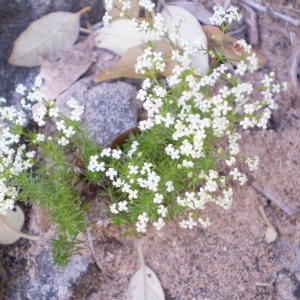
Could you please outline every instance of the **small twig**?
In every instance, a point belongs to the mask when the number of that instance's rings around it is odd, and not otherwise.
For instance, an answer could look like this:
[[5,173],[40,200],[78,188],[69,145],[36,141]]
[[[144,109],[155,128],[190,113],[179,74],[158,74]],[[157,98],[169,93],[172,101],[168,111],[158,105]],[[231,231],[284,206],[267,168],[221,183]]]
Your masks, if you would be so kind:
[[297,77],[298,69],[298,63],[300,52],[300,44],[298,39],[296,33],[289,31],[289,38],[292,50],[291,61],[290,75],[292,80],[293,85],[296,87],[298,86],[298,81]]
[[100,271],[106,276],[111,279],[115,279],[114,278],[111,274],[106,271],[105,270],[104,265],[100,263],[96,257],[94,248],[93,243],[90,232],[90,228],[87,228],[86,232],[87,234],[89,245],[90,251],[95,262]]
[[263,206],[260,205],[258,209],[265,223],[268,227],[271,227],[272,225],[268,219],[264,210]]
[[263,188],[255,183],[251,181],[250,186],[251,186],[265,197],[275,204],[284,211],[287,215],[291,216],[296,213],[296,211],[286,206],[282,201],[278,199],[265,188]]
[[245,3],[251,7],[259,11],[265,12],[270,14],[277,18],[278,18],[287,22],[297,27],[300,26],[300,20],[298,19],[293,18],[287,15],[274,11],[269,9],[264,6],[254,2],[250,0],[241,0]]

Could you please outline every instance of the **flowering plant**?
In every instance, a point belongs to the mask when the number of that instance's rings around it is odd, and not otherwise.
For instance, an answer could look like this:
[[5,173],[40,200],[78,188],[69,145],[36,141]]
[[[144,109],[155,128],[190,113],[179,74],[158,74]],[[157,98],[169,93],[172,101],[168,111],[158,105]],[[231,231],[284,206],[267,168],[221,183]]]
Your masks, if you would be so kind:
[[[197,221],[205,227],[210,224],[209,219],[203,219],[201,213],[207,202],[213,202],[227,210],[232,204],[233,190],[229,184],[229,180],[237,180],[242,186],[248,178],[235,165],[238,158],[244,161],[252,171],[258,166],[258,158],[240,157],[238,141],[242,138],[239,127],[246,129],[256,127],[265,129],[272,110],[277,108],[272,94],[286,88],[286,84],[272,84],[274,74],[266,75],[259,86],[254,86],[248,82],[242,82],[242,76],[247,72],[254,72],[257,68],[257,57],[244,40],[237,41],[238,48],[244,54],[234,70],[222,53],[214,48],[206,49],[199,47],[197,40],[185,39],[178,34],[178,24],[184,23],[184,19],[174,20],[170,26],[165,25],[162,15],[157,14],[152,21],[151,17],[154,7],[152,1],[144,0],[139,3],[144,8],[147,21],[134,19],[133,24],[152,38],[154,34],[169,41],[173,48],[171,58],[176,64],[171,75],[164,80],[158,77],[166,68],[165,58],[162,52],[158,52],[154,42],[149,42],[144,52],[137,60],[135,70],[146,77],[136,97],[143,102],[143,106],[147,113],[147,118],[139,123],[140,135],[130,137],[122,150],[116,149],[104,148],[101,153],[92,156],[88,168],[92,172],[100,172],[110,179],[112,184],[109,188],[112,202],[110,208],[113,224],[134,225],[134,231],[145,232],[150,222],[158,231],[165,225],[165,221],[174,217],[178,212],[188,216],[179,222],[181,228],[192,228],[197,225]],[[220,26],[223,32],[233,20],[240,20],[241,16],[234,6],[225,11],[219,7],[215,7],[215,13],[210,22]],[[193,68],[193,57],[198,53],[207,53],[215,58],[215,63],[206,75]],[[108,10],[117,7],[121,17],[125,15],[130,1],[120,1],[120,8],[111,1],[106,1]],[[252,95],[260,90],[260,100],[252,101]],[[113,19],[107,12],[103,21],[107,23]],[[219,170],[228,171],[227,175],[220,174]]]
[[[237,167],[238,159],[244,161],[250,170],[257,169],[258,157],[251,158],[239,156],[239,141],[242,137],[240,130],[257,127],[265,129],[272,110],[276,108],[274,94],[286,88],[286,84],[273,84],[274,74],[265,75],[258,87],[242,79],[245,73],[254,71],[257,66],[257,58],[243,39],[236,43],[243,57],[234,68],[225,57],[221,47],[213,44],[206,50],[198,40],[183,38],[178,30],[184,21],[181,17],[166,25],[161,14],[154,14],[154,4],[148,0],[141,0],[140,5],[145,11],[146,18],[142,20],[134,19],[131,23],[149,36],[144,53],[138,57],[134,70],[144,78],[137,96],[147,113],[147,118],[139,122],[139,134],[130,136],[127,142],[121,147],[105,147],[99,152],[98,146],[91,141],[79,122],[83,109],[73,98],[67,102],[73,110],[70,118],[61,115],[52,101],[44,99],[38,89],[42,83],[38,77],[33,91],[27,91],[23,85],[17,86],[17,92],[23,95],[22,104],[24,111],[17,111],[15,107],[0,107],[0,114],[3,121],[0,137],[1,141],[0,158],[0,213],[5,214],[19,199],[47,208],[51,222],[56,224],[57,238],[53,240],[53,246],[55,262],[62,265],[67,263],[71,255],[81,247],[77,235],[85,229],[84,211],[80,199],[80,191],[76,187],[76,182],[82,178],[86,184],[97,184],[105,189],[111,200],[109,208],[112,223],[125,226],[130,232],[145,233],[150,223],[159,231],[168,220],[180,215],[179,225],[183,228],[192,228],[199,223],[205,227],[211,223],[201,215],[207,203],[212,202],[226,209],[231,206],[233,197],[231,179],[245,185],[247,178]],[[226,11],[216,7],[212,22],[221,27],[223,33],[233,20],[240,20],[240,15],[235,7]],[[200,70],[195,67],[194,58],[199,53],[208,61],[208,54],[215,59],[210,70]],[[169,56],[157,50],[153,35],[168,41],[172,49]],[[120,16],[127,16],[127,11],[130,7],[130,1],[119,1],[119,6],[107,0],[107,9],[116,8],[120,11]],[[36,131],[24,128],[28,120],[24,110],[31,110],[34,102],[39,102],[33,110],[32,117],[39,127]],[[56,136],[48,135],[42,130],[45,123],[54,119]],[[167,68],[167,60],[173,62],[175,66],[165,79],[159,75]],[[107,12],[104,17],[104,24],[113,19]]]

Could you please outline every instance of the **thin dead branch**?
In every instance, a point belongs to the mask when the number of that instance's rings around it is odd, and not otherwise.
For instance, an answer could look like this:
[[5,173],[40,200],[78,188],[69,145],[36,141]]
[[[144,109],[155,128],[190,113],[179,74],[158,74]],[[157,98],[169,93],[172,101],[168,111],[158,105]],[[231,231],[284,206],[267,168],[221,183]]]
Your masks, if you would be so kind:
[[250,185],[252,187],[260,193],[266,198],[268,199],[276,205],[281,209],[289,216],[291,216],[297,212],[285,204],[281,200],[277,198],[270,192],[265,188],[260,186],[253,182],[251,182]]
[[289,23],[294,26],[299,27],[300,25],[300,20],[298,19],[293,18],[285,14],[283,14],[279,12],[271,10],[260,4],[254,2],[250,0],[241,0],[249,6],[259,11],[265,12],[268,13],[277,18],[285,21]]
[[292,50],[291,61],[290,74],[292,81],[293,86],[296,88],[298,85],[298,80],[297,76],[298,72],[298,62],[300,54],[300,44],[299,39],[296,34],[295,32],[289,31],[289,38]]

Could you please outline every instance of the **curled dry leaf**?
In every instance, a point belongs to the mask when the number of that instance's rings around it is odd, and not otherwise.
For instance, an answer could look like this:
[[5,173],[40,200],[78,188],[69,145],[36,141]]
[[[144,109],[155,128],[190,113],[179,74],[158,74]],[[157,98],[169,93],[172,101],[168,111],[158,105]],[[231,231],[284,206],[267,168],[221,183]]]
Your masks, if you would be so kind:
[[38,240],[39,238],[40,237],[30,235],[23,233],[20,231],[24,224],[25,217],[23,212],[19,206],[15,206],[15,210],[7,211],[9,212],[5,215],[0,214],[0,244],[2,244],[6,245],[11,244],[17,241],[21,237],[33,240]]
[[67,50],[74,44],[78,37],[80,23],[79,20],[81,14],[91,9],[89,6],[76,13],[62,12],[57,12],[51,13],[31,23],[26,30],[22,32],[15,42],[14,47],[8,61],[12,64],[20,66],[30,67],[39,66],[45,57],[49,60],[56,60],[59,56],[59,52]]
[[92,49],[94,45],[94,40],[91,36],[88,39],[71,47],[69,50],[61,54],[61,56],[59,60],[52,62],[45,60],[42,62],[39,76],[40,76],[44,79],[44,83],[40,90],[45,97],[53,100],[57,98],[61,93],[74,83],[82,74],[86,72],[89,67],[93,62],[94,57],[93,56]]
[[156,275],[149,267],[145,265],[143,257],[141,247],[138,248],[141,262],[141,267],[139,271],[135,273],[131,281],[127,292],[128,296],[128,300],[164,300],[165,298],[161,285]]
[[[236,43],[238,39],[229,35],[223,33],[221,29],[219,27],[208,25],[206,25],[202,27],[207,37],[208,41],[208,46],[210,49],[212,41],[212,38],[214,38],[216,44],[216,48],[217,46],[219,51],[221,48],[221,42],[223,43],[222,47],[222,51],[224,55],[227,59],[231,60],[231,63],[235,65],[239,62],[243,54],[242,48],[241,50]],[[251,51],[255,53],[258,60],[258,67],[261,68],[265,65],[266,61],[265,57],[258,51],[253,49]]]
[[[135,65],[139,56],[143,54],[145,47],[144,45],[138,45],[128,49],[120,59],[111,67],[103,71],[97,75],[94,79],[95,82],[99,82],[112,79],[123,77],[141,79],[146,78],[141,74],[135,72]],[[155,51],[162,52],[163,56],[167,57],[171,55],[172,48],[168,42],[162,40],[158,40],[154,42],[155,47]],[[164,59],[166,63],[166,67],[164,71],[158,75],[165,77],[170,76],[174,67],[176,63],[169,58]]]

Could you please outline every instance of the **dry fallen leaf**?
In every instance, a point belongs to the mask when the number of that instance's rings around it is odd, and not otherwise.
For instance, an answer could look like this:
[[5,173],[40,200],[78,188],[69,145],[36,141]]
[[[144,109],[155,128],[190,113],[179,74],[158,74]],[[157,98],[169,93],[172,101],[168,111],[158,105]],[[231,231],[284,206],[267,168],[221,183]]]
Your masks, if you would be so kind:
[[[143,54],[145,46],[141,45],[138,45],[128,49],[122,57],[111,67],[99,73],[94,79],[95,82],[99,82],[112,79],[123,77],[141,79],[146,78],[141,74],[135,72],[135,65],[137,61],[137,57]],[[168,42],[162,40],[154,41],[155,47],[155,51],[162,52],[164,56],[170,56],[172,48]],[[160,76],[166,77],[171,75],[172,71],[176,64],[169,58],[164,59],[166,63],[166,67],[164,72],[160,73]]]
[[5,215],[0,214],[0,244],[2,244],[6,245],[11,244],[17,241],[21,237],[33,240],[38,240],[39,238],[40,237],[30,235],[23,233],[20,231],[24,224],[25,217],[20,207],[19,206],[15,206],[15,210],[11,210]]
[[[207,37],[208,42],[208,46],[210,49],[212,41],[212,37],[214,37],[215,43],[219,50],[221,49],[220,44],[221,41],[223,43],[222,47],[222,51],[225,57],[230,60],[232,64],[237,65],[241,58],[243,53],[238,52],[236,47],[236,43],[238,39],[229,35],[223,33],[221,29],[218,27],[210,25],[206,25],[202,27]],[[261,68],[265,65],[266,61],[265,57],[258,51],[254,49],[251,51],[255,53],[258,60],[258,67]]]
[[[205,34],[202,28],[196,18],[189,12],[183,8],[171,5],[165,5],[165,6],[161,13],[164,19],[166,24],[171,24],[174,20],[182,16],[185,21],[181,23],[178,31],[181,37],[188,40],[192,42],[196,39],[200,41],[200,45],[203,49],[207,49],[207,39]],[[201,51],[192,57],[192,68],[198,69],[201,73],[206,74],[209,69],[208,55]]]
[[128,49],[141,44],[147,40],[148,36],[137,28],[133,26],[131,21],[127,19],[120,19],[113,22],[109,25],[102,28],[97,31],[97,35],[95,39],[95,44],[96,42],[97,47],[106,49],[115,53],[119,55],[123,55]]
[[261,206],[259,206],[259,211],[262,216],[262,217],[264,221],[267,226],[267,229],[265,233],[265,239],[267,243],[271,243],[275,241],[277,238],[278,234],[276,230],[272,224],[271,224],[266,215],[263,207]]
[[40,90],[43,95],[47,98],[54,100],[65,90],[70,86],[84,73],[85,73],[93,61],[93,57],[92,50],[94,43],[92,36],[86,40],[73,46],[67,51],[61,54],[61,56],[59,60],[52,62],[45,60],[42,62],[39,76],[44,79],[44,83]]
[[44,58],[51,60],[56,60],[59,56],[59,52],[68,50],[78,38],[79,28],[80,24],[79,23],[80,15],[85,12],[91,9],[89,6],[76,13],[58,12],[50,13],[31,23],[26,30],[22,32],[20,36],[16,39],[13,50],[8,60],[9,63],[20,66],[30,67],[39,66]]
[[141,269],[137,272],[136,272],[131,280],[127,293],[128,293],[128,300],[164,300],[165,298],[161,285],[156,275],[149,267],[145,265],[141,248],[139,247],[138,249],[141,262]]
[[[104,48],[121,56],[129,49],[135,46],[140,45],[149,40],[149,36],[147,35],[139,29],[133,26],[131,21],[126,19],[122,19],[111,23],[111,24],[102,28],[97,31],[98,35],[95,39],[96,45],[100,48]],[[167,25],[169,25],[176,19],[182,16],[185,21],[181,23],[179,30],[181,37],[192,42],[196,39],[201,41],[201,45],[205,50],[207,47],[207,41],[206,36],[196,18],[186,10],[180,7],[165,5],[161,13],[164,18]],[[192,57],[192,67],[199,70],[200,73],[206,73],[208,70],[208,58],[207,54],[201,52]]]

